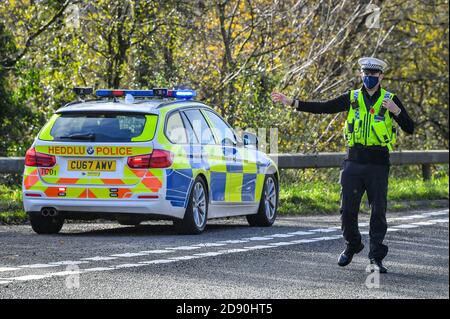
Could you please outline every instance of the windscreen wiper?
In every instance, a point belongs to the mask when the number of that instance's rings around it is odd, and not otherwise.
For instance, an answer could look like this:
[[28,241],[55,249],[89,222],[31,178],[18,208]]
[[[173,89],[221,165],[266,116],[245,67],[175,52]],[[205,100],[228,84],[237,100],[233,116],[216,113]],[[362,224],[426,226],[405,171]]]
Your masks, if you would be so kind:
[[94,141],[95,139],[95,134],[93,133],[87,133],[83,134],[81,133],[77,133],[75,134],[71,134],[67,136],[60,136],[59,139],[66,139],[83,140],[87,140]]

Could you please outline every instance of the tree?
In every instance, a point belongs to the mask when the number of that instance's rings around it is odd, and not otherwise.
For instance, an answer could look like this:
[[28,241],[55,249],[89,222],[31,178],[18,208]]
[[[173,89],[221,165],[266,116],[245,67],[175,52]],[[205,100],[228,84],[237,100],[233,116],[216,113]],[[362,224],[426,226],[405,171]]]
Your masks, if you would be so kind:
[[3,153],[22,154],[45,120],[54,110],[74,98],[71,88],[75,86],[138,88],[189,86],[197,90],[199,99],[214,107],[234,126],[243,128],[274,127],[279,129],[279,152],[343,151],[342,127],[346,114],[320,116],[296,112],[272,103],[270,97],[271,90],[279,90],[304,100],[326,100],[361,85],[356,60],[361,56],[375,55],[388,61],[391,67],[385,75],[384,87],[398,95],[418,126],[414,136],[400,136],[400,148],[448,148],[448,1],[365,1],[231,0],[100,0],[95,2],[68,0],[21,1],[0,1],[0,22],[2,26],[2,45],[0,52],[2,103],[9,106],[0,110],[1,132],[18,131],[4,143]]

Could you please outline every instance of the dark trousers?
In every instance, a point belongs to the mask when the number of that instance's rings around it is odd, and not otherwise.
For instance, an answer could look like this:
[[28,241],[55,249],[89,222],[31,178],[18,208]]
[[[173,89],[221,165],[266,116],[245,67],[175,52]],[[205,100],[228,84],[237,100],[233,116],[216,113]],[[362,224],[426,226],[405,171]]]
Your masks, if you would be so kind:
[[361,198],[366,191],[371,208],[369,237],[370,235],[370,247],[369,258],[381,260],[387,255],[388,248],[383,242],[387,229],[386,213],[389,167],[388,165],[362,164],[351,161],[345,161],[343,167],[341,174],[340,182],[342,187],[341,194],[341,215],[343,236],[347,244],[350,249],[355,249],[360,246],[361,239],[361,235],[358,228],[358,215],[360,208]]

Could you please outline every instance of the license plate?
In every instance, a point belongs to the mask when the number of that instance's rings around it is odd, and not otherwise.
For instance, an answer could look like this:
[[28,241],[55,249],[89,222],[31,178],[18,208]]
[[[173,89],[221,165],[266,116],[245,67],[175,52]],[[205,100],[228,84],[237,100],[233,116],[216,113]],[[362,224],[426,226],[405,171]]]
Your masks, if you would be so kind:
[[69,160],[68,163],[68,170],[71,171],[116,171],[116,161],[104,160]]

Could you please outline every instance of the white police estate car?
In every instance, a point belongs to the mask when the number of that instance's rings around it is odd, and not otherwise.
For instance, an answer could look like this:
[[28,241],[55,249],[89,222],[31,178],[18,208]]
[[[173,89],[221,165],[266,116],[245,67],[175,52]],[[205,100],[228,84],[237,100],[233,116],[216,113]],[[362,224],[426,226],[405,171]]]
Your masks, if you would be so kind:
[[[196,95],[192,90],[153,89],[149,90],[96,90],[99,100],[73,102],[57,110],[41,130],[30,149],[26,153],[23,183],[23,199],[25,210],[29,215],[33,230],[40,234],[58,233],[66,219],[89,219],[100,218],[117,219],[121,224],[136,225],[147,219],[171,219],[179,232],[193,234],[203,232],[207,219],[242,215],[246,215],[249,223],[254,226],[269,226],[273,224],[277,215],[279,174],[275,163],[265,154],[257,149],[257,137],[249,133],[244,133],[243,141],[234,131],[213,109],[199,102],[190,99]],[[77,93],[92,93],[92,90],[78,88]]]

